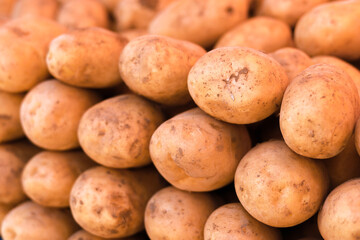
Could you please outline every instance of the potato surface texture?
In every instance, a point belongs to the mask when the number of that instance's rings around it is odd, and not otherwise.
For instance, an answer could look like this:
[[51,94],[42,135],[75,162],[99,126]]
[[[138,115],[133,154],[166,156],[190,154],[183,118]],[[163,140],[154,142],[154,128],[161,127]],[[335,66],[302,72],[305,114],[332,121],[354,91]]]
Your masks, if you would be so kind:
[[15,5],[12,11],[12,17],[15,18],[19,18],[25,16],[30,15],[52,19],[55,19],[58,11],[59,5],[59,3],[55,0],[18,0]]

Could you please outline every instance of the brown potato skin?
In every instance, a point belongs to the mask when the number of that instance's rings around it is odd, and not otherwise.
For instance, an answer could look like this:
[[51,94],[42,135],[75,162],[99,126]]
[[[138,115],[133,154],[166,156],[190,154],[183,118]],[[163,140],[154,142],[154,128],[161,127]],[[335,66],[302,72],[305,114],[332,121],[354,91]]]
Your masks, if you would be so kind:
[[[84,230],[79,230],[69,237],[67,240],[106,240],[106,238],[99,237],[89,233]],[[123,238],[112,238],[112,240],[145,240],[149,239],[145,237],[145,234],[135,234],[137,235]]]
[[232,181],[237,164],[245,153],[250,149],[251,143],[248,133],[245,127],[228,124],[214,119],[199,109],[195,108],[178,115],[165,122],[156,129],[151,139],[150,146],[150,154],[153,162],[157,169],[164,178],[174,186],[180,189],[190,191],[210,191],[224,186]]
[[358,203],[360,196],[360,178],[355,178],[357,179],[350,180],[342,184],[336,188],[329,194],[324,203],[318,215],[318,224],[320,232],[323,238],[327,240],[333,240],[337,239],[346,240],[353,240],[359,238],[360,226],[359,222],[360,216],[360,207]]
[[23,94],[14,94],[0,91],[0,101],[1,105],[0,112],[0,143],[18,139],[24,136],[24,133],[21,126],[20,121],[20,117],[19,115],[21,102],[24,96]]
[[259,144],[248,152],[241,160],[235,174],[235,188],[238,198],[245,209],[257,220],[270,226],[277,227],[288,227],[297,225],[305,221],[317,212],[327,192],[328,186],[328,177],[325,168],[322,164],[311,159],[299,155],[290,150],[283,141],[276,140]]
[[314,158],[321,159],[333,157],[343,150],[351,136],[358,114],[359,98],[357,90],[355,85],[351,79],[343,70],[332,65],[322,64],[317,64],[306,69],[294,78],[286,90],[282,103],[280,113],[280,128],[285,141],[290,148],[297,153],[304,156]]
[[254,17],[249,19],[248,19],[226,32],[218,41],[215,46],[215,48],[226,47],[233,47],[235,46],[252,48],[262,52],[267,53],[272,52],[280,48],[289,47],[293,45],[292,40],[292,35],[290,27],[285,23],[279,20],[273,18],[267,17]]
[[279,108],[283,94],[289,82],[285,71],[277,61],[267,55],[253,49],[242,47],[229,47],[212,50],[199,59],[190,71],[188,78],[188,86],[191,97],[200,108],[208,114],[223,121],[238,124],[248,124],[262,120],[269,116]]
[[360,118],[359,118],[356,123],[355,130],[355,134],[354,132],[355,138],[355,146],[358,154],[360,155]]
[[166,187],[154,194],[148,202],[145,211],[145,226],[148,236],[153,240],[169,239],[174,240],[189,239],[196,240],[200,240],[204,239],[203,233],[206,220],[211,213],[218,206],[218,202],[208,193],[194,193],[183,191],[173,187]]
[[246,19],[249,6],[248,1],[238,0],[224,0],[220,1],[216,0],[182,0],[180,1],[176,1],[171,4],[153,19],[149,27],[149,32],[152,34],[163,35],[196,43],[204,47],[211,47],[221,35],[242,21]]
[[191,100],[187,86],[187,78],[190,70],[197,60],[207,52],[203,48],[190,42],[174,39],[168,37],[152,35],[147,35],[135,39],[126,45],[120,57],[119,64],[120,75],[126,84],[132,91],[156,102],[167,105],[181,105],[185,104]]
[[144,214],[146,203],[155,192],[164,186],[164,184],[158,173],[152,168],[147,168],[132,170],[118,170],[102,167],[96,167],[86,171],[79,176],[72,189],[70,199],[70,205],[72,213],[77,223],[85,230],[95,235],[107,238],[127,237],[139,232],[144,229]]
[[52,150],[67,150],[79,147],[77,135],[77,131],[81,116],[85,113],[86,110],[99,101],[99,97],[92,91],[73,87],[64,84],[56,80],[49,80],[39,84],[28,92],[23,101],[20,110],[21,123],[27,137],[35,144],[45,149]]
[[358,17],[360,14],[360,2],[356,0],[349,1],[332,2],[323,4],[311,10],[302,16],[295,27],[294,38],[296,46],[311,56],[322,55],[332,55],[343,59],[352,60],[360,58],[360,31],[356,31],[360,28],[360,21],[358,21]]
[[83,116],[79,125],[78,132],[79,141],[81,146],[87,155],[102,165],[115,168],[124,168],[144,166],[150,164],[151,161],[148,149],[151,137],[156,128],[162,123],[164,119],[160,110],[151,103],[140,97],[132,94],[125,94],[105,100],[89,109]]
[[74,232],[78,229],[78,227],[72,218],[70,212],[66,210],[60,210],[52,208],[46,208],[30,201],[26,201],[10,211],[3,221],[1,232],[4,240],[14,240],[12,239],[21,240],[48,240],[51,235],[51,240],[62,240],[66,239]]
[[117,34],[107,30],[99,28],[89,28],[87,29],[75,30],[59,36],[52,41],[50,45],[46,60],[49,71],[56,79],[71,85],[79,87],[94,88],[102,88],[111,87],[121,83],[121,80],[117,63],[124,46],[128,41]]
[[6,204],[0,203],[0,237],[1,235],[1,228],[4,217],[7,215],[14,206],[10,204]]
[[34,156],[25,166],[21,178],[23,188],[25,193],[36,203],[46,207],[68,207],[71,188],[79,175],[87,169],[95,165],[82,151],[62,152],[43,151]]
[[11,14],[13,8],[14,3],[15,5],[16,0],[2,0],[0,6],[0,17],[10,17],[11,15]]
[[55,19],[58,12],[59,4],[57,0],[18,0],[15,5],[12,11],[12,18],[20,18],[28,15],[32,15],[34,16],[47,18],[56,20]]

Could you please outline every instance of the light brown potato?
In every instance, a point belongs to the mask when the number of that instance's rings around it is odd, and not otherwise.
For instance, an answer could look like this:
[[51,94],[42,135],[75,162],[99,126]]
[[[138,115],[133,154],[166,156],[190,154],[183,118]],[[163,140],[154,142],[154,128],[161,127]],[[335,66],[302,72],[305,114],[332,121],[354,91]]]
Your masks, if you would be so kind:
[[358,154],[360,155],[360,118],[359,118],[356,123],[354,137],[355,135],[355,146]]
[[21,126],[20,121],[20,108],[21,102],[24,96],[23,94],[17,94],[7,93],[0,90],[0,101],[1,105],[0,112],[0,143],[12,140],[18,139],[24,136],[24,133]]
[[285,23],[279,20],[273,18],[265,17],[253,17],[243,22],[226,32],[218,41],[215,46],[215,48],[226,47],[231,47],[235,46],[246,47],[252,48],[266,53],[272,52],[280,48],[289,47],[293,45],[292,40],[292,35],[290,27]]
[[326,195],[328,187],[328,177],[324,166],[314,160],[299,155],[291,151],[283,141],[276,140],[262,143],[250,150],[241,160],[235,174],[235,189],[240,202],[250,215],[259,221],[273,227],[288,227],[297,225],[307,220],[317,212],[322,202]]
[[15,5],[16,0],[1,0],[0,9],[0,17],[10,17],[11,15],[12,10],[13,8],[14,3]]
[[142,98],[132,94],[125,94],[105,100],[89,109],[83,116],[79,125],[78,132],[79,141],[81,146],[87,155],[102,165],[115,168],[122,168],[137,167],[147,165],[151,163],[149,152],[149,144],[151,136],[155,130],[164,121],[161,111],[151,103]]
[[145,168],[133,170],[118,170],[102,167],[96,167],[86,171],[79,176],[72,189],[70,199],[70,205],[72,213],[77,223],[85,230],[95,235],[106,238],[127,237],[144,230],[144,213],[147,202],[155,192],[164,186],[164,184],[158,173],[152,168]]
[[150,146],[150,154],[153,162],[157,169],[164,178],[174,186],[180,189],[190,191],[209,191],[223,187],[232,181],[238,163],[244,154],[250,149],[251,143],[247,130],[244,126],[231,125],[212,118],[199,109],[195,108],[178,115],[165,122],[156,129],[151,139]]
[[147,35],[135,39],[126,45],[120,57],[119,64],[120,75],[126,84],[132,91],[156,102],[168,105],[180,105],[185,104],[191,100],[187,85],[187,78],[190,70],[197,60],[207,52],[203,48],[190,42],[174,39],[168,37],[151,35]]
[[104,5],[100,2],[96,0],[72,0],[67,2],[63,4],[59,11],[58,17],[57,18],[58,22],[69,28],[83,28],[94,27],[109,28],[109,23],[108,14],[106,9]]
[[267,55],[253,49],[241,47],[229,47],[216,49],[206,54],[198,60],[191,70],[188,77],[188,86],[190,94],[197,105],[203,110],[210,115],[226,122],[240,124],[246,124],[256,122],[264,119],[279,109],[283,94],[289,82],[285,71],[277,61]]
[[56,0],[17,0],[17,1],[12,11],[12,18],[18,18],[23,17],[28,15],[32,15],[38,17],[43,17],[56,20],[55,19],[58,11],[59,5],[58,1]]
[[[84,230],[79,230],[68,238],[67,240],[106,240],[106,238],[99,237],[89,233]],[[145,234],[135,234],[137,235],[123,238],[115,238],[117,239],[112,238],[112,240],[146,240],[149,238],[146,238]]]
[[85,113],[86,110],[99,101],[98,97],[95,93],[88,90],[72,87],[55,80],[49,80],[39,84],[35,87],[25,96],[20,109],[20,117],[22,126],[27,137],[35,144],[45,149],[52,150],[67,150],[79,147],[77,135],[77,131],[81,116]]
[[282,240],[281,235],[279,230],[268,226],[258,221],[251,216],[246,211],[241,205],[240,203],[231,203],[222,206],[211,213],[209,217],[206,222],[204,230],[204,240],[210,240],[214,239],[219,240],[239,239],[248,240]]
[[21,141],[9,144],[4,144],[0,145],[0,203],[7,204],[16,204],[21,202],[25,200],[26,196],[24,193],[21,182],[21,175],[24,167],[27,161],[40,150],[34,146],[26,141]]
[[278,50],[269,54],[269,56],[273,57],[274,59],[280,63],[280,64],[285,70],[287,74],[289,81],[290,81],[295,77],[302,71],[313,64],[312,60],[307,54],[300,50],[295,48],[282,48]]
[[0,26],[6,23],[9,19],[6,17],[1,17],[1,14],[0,17]]
[[64,152],[56,152],[44,151],[34,156],[25,166],[22,175],[22,185],[25,193],[29,197],[36,203],[46,207],[68,207],[71,188],[79,175],[87,169],[95,165],[82,151]]
[[190,239],[193,240],[204,240],[204,226],[208,217],[211,213],[218,206],[218,202],[208,193],[193,193],[179,190],[173,187],[167,187],[157,192],[149,201],[146,207],[145,214],[145,226],[148,236],[153,240],[169,239],[174,240]]
[[348,1],[332,2],[323,4],[313,9],[302,16],[296,25],[294,38],[297,47],[311,56],[322,55],[331,55],[350,60],[354,60],[360,58],[360,30],[360,22],[358,18],[360,14],[360,1],[356,0],[352,0]]
[[72,218],[70,212],[66,210],[61,210],[50,208],[46,208],[30,201],[21,204],[9,212],[3,221],[1,232],[4,240],[46,240],[50,239],[55,240],[63,240],[68,238],[72,233],[78,229],[77,225]]
[[295,26],[295,25],[298,20],[302,15],[318,5],[322,4],[330,0],[309,0],[311,1],[303,0],[255,0],[254,3],[255,15],[267,16],[279,19],[285,22],[291,26]]
[[216,0],[179,0],[181,1],[176,1],[171,4],[154,18],[149,27],[149,33],[154,34],[163,35],[196,43],[204,47],[209,47],[213,45],[221,35],[242,21],[246,19],[249,6],[248,2],[243,0],[224,0],[220,1]]
[[292,150],[301,155],[308,157],[320,159],[334,157],[344,149],[351,136],[358,115],[359,105],[359,96],[355,85],[351,79],[343,70],[332,65],[322,64],[318,64],[309,67],[294,78],[286,90],[281,106],[280,117],[280,128],[285,141]]
[[354,240],[360,238],[360,206],[358,203],[360,196],[360,179],[358,178],[346,182],[334,189],[327,197],[318,215],[318,224],[320,232],[323,238],[327,240]]
[[1,230],[2,222],[4,218],[13,207],[13,205],[11,205],[0,203],[0,237],[1,235]]
[[46,60],[49,72],[57,79],[68,84],[80,87],[93,88],[104,88],[113,86],[119,84],[121,80],[118,68],[118,60],[127,40],[121,37],[117,34],[107,30],[99,28],[90,28],[86,29],[76,30],[61,35],[53,40],[50,45]]

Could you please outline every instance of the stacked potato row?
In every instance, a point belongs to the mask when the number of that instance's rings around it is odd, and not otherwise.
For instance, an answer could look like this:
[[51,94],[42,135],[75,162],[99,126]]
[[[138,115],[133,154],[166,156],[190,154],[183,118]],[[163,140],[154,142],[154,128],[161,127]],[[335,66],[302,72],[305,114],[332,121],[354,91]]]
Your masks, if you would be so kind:
[[228,0],[0,0],[0,232],[4,240],[38,240],[165,239],[210,240],[235,239],[258,240],[300,239],[351,240],[360,238],[360,125],[356,126],[360,112],[360,0],[336,1]]

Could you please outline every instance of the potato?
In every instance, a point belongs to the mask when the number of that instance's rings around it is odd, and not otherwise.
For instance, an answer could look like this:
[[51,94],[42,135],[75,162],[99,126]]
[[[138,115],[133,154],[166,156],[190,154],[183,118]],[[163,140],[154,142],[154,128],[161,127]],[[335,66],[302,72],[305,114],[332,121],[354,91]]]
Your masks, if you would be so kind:
[[77,223],[85,230],[95,235],[105,238],[127,237],[139,232],[144,229],[144,214],[146,203],[157,190],[164,186],[164,184],[158,173],[152,168],[146,168],[134,170],[118,170],[102,167],[96,167],[83,172],[76,181],[72,189],[70,197],[70,205],[72,213]]
[[6,23],[9,19],[6,17],[1,17],[0,15],[0,26]]
[[198,60],[191,70],[188,77],[188,86],[190,94],[197,105],[208,114],[225,122],[240,124],[246,124],[256,122],[266,118],[276,111],[280,107],[281,99],[289,81],[284,70],[276,60],[258,51],[249,48],[239,47],[229,47],[216,49],[206,54]]
[[21,202],[26,199],[21,183],[21,175],[24,167],[27,161],[40,150],[26,141],[22,141],[9,144],[4,144],[0,145],[0,203],[5,204],[16,204]]
[[88,90],[72,87],[55,80],[51,80],[40,83],[35,87],[25,96],[20,109],[20,117],[22,126],[27,137],[35,144],[45,149],[52,150],[67,150],[79,147],[77,135],[77,131],[81,116],[86,110],[99,101],[98,97],[95,93]]
[[286,143],[292,150],[301,155],[308,157],[321,159],[333,157],[340,153],[345,147],[351,136],[358,115],[359,105],[359,96],[355,85],[349,76],[341,69],[331,65],[323,64],[318,64],[309,67],[294,78],[286,90],[281,106],[280,117],[280,126],[282,134]]
[[269,56],[273,57],[274,59],[280,63],[280,64],[285,70],[290,81],[294,78],[301,72],[313,64],[312,60],[307,54],[300,50],[295,48],[282,48],[278,50],[269,54]]
[[149,33],[154,34],[163,35],[196,43],[204,47],[209,47],[213,45],[221,35],[242,21],[246,19],[249,6],[248,2],[243,0],[224,0],[220,1],[216,0],[182,0],[180,1],[176,1],[171,4],[153,19],[149,27]]
[[310,0],[312,1],[294,0],[289,1],[287,0],[254,0],[255,10],[255,15],[266,16],[273,17],[281,20],[285,22],[291,26],[295,26],[295,25],[298,20],[302,15],[318,5],[330,1],[328,0]]
[[0,203],[0,237],[1,235],[1,230],[2,222],[4,218],[13,207],[13,205],[11,205]]
[[235,174],[235,189],[240,202],[250,215],[259,221],[273,227],[288,227],[297,225],[307,220],[317,212],[327,192],[328,186],[328,177],[324,167],[319,162],[299,155],[291,151],[283,141],[277,140],[262,143],[250,150],[242,159],[239,164]]
[[149,201],[146,207],[145,214],[145,226],[148,236],[153,240],[169,239],[174,240],[190,239],[193,240],[200,240],[204,239],[204,226],[207,219],[213,210],[217,207],[218,203],[215,198],[208,193],[192,193],[180,190],[173,187],[167,187],[157,192]]
[[15,5],[16,0],[1,0],[0,9],[0,17],[9,17],[11,14],[13,7],[14,3]]
[[95,165],[82,151],[64,152],[56,152],[44,151],[34,156],[25,166],[22,175],[22,185],[25,193],[36,203],[46,207],[68,207],[71,188],[79,175],[87,169]]
[[[99,237],[89,233],[84,230],[79,230],[68,238],[67,240],[106,240],[105,238]],[[112,240],[145,240],[147,239],[144,234],[136,234],[138,235],[122,238],[118,238]]]
[[162,36],[146,35],[135,39],[126,45],[120,57],[119,63],[120,75],[128,87],[134,92],[144,96],[156,102],[168,105],[181,105],[191,101],[187,86],[187,80],[188,74],[191,68],[200,57],[206,53],[203,48],[190,42],[170,38]]
[[29,201],[24,203],[23,203],[10,211],[3,221],[1,232],[4,240],[48,240],[49,238],[53,240],[63,240],[68,238],[78,228],[68,211],[64,210],[59,210],[51,208],[46,208]]
[[231,125],[214,119],[207,115],[200,109],[196,108],[178,115],[165,122],[156,129],[151,139],[150,146],[150,154],[153,162],[157,169],[164,178],[174,186],[182,190],[195,191],[209,191],[220,188],[230,183],[233,179],[236,167],[243,155],[250,149],[251,143],[249,136],[245,127],[241,126]]
[[18,18],[23,17],[29,15],[31,15],[39,17],[43,17],[56,20],[55,19],[58,11],[59,5],[59,3],[55,0],[18,0],[15,5],[12,11],[12,17],[14,18]]
[[360,118],[359,118],[356,123],[355,131],[354,135],[355,139],[355,146],[358,154],[360,155]]
[[94,27],[109,28],[109,23],[108,14],[106,9],[104,5],[100,2],[96,0],[72,0],[67,2],[63,4],[59,11],[58,17],[57,18],[58,22],[69,28],[83,28]]
[[311,56],[322,55],[333,55],[348,60],[352,60],[360,58],[360,30],[360,22],[358,18],[360,14],[360,1],[356,0],[351,0],[349,1],[332,2],[325,4],[323,4],[313,9],[302,16],[296,25],[294,38],[297,47]]
[[51,74],[57,79],[68,84],[80,87],[95,88],[101,88],[110,87],[119,84],[121,81],[117,63],[123,48],[127,42],[127,40],[112,32],[101,28],[87,28],[89,29],[75,30],[61,35],[53,40],[50,45],[46,60],[48,68]]
[[129,41],[131,41],[136,38],[144,35],[148,35],[149,34],[147,30],[141,29],[132,29],[128,30],[122,31],[119,32],[120,36],[124,37],[125,38]]
[[265,17],[255,17],[247,20],[243,22],[226,32],[219,40],[214,47],[216,48],[234,46],[247,47],[251,48],[267,53],[272,52],[278,49],[286,47],[292,46],[292,35],[290,27],[282,21],[273,18]]
[[360,238],[360,206],[358,201],[360,197],[360,179],[358,178],[346,182],[334,189],[327,197],[318,215],[318,224],[320,232],[323,238],[327,240],[352,240]]
[[78,134],[80,144],[84,151],[89,156],[95,161],[105,166],[116,168],[122,168],[137,167],[147,165],[151,162],[149,151],[149,144],[151,136],[155,130],[163,121],[162,112],[149,102],[133,94],[125,94],[105,100],[89,109],[83,116],[79,125]]
[[17,94],[7,93],[0,90],[0,101],[2,106],[0,109],[0,142],[4,142],[12,140],[18,139],[24,136],[24,133],[21,127],[19,114],[20,110],[20,105],[22,100],[24,96],[21,94]]

